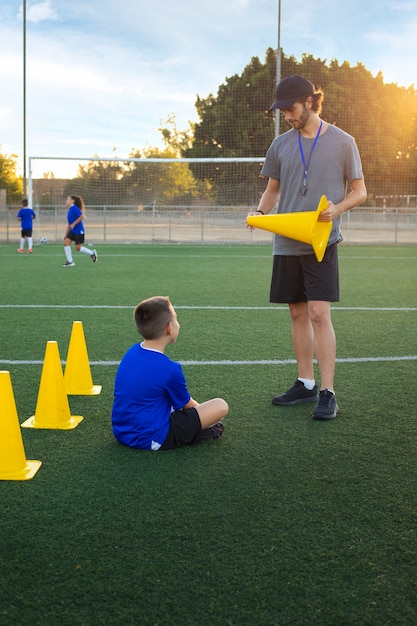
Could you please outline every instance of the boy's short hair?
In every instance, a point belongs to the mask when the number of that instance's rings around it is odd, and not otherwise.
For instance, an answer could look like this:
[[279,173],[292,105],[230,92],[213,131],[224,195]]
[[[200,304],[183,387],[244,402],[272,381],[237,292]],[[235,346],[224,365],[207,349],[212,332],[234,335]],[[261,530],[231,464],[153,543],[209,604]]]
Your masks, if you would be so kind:
[[168,296],[154,296],[140,302],[134,309],[134,318],[137,329],[140,335],[146,340],[151,340],[160,338],[163,334],[168,323],[172,321],[173,317],[173,313],[172,304]]

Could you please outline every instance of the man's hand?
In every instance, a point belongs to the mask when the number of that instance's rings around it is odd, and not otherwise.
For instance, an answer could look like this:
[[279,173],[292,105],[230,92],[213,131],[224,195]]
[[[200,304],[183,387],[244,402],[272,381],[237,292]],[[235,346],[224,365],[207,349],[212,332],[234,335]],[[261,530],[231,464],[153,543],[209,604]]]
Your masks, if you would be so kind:
[[319,215],[318,221],[325,222],[330,222],[335,220],[339,215],[339,213],[335,205],[330,201],[328,201],[328,206],[326,210],[322,211]]

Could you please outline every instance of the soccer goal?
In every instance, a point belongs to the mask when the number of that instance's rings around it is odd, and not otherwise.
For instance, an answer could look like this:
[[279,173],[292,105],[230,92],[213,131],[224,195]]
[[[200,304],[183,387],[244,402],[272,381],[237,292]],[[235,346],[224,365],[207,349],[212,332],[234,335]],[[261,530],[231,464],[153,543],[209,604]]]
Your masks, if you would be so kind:
[[83,159],[31,157],[29,161],[29,199],[42,224],[42,235],[53,241],[65,222],[65,199],[70,193],[82,196],[86,206],[86,236],[93,241],[136,242],[150,241],[173,242],[238,242],[270,240],[271,236],[261,232],[251,233],[245,226],[245,217],[249,211],[255,209],[266,185],[266,179],[260,175],[263,158],[195,159],[140,158],[122,159]]

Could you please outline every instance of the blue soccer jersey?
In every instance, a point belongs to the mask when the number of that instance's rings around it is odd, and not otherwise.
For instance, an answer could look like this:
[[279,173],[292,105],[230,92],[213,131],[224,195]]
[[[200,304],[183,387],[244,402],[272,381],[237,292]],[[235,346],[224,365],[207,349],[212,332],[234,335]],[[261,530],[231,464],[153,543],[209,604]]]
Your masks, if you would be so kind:
[[18,211],[17,218],[21,218],[21,229],[24,230],[32,230],[33,226],[32,220],[36,217],[35,212],[30,208],[23,208]]
[[112,424],[113,434],[119,442],[132,447],[150,450],[157,450],[163,443],[167,436],[170,424],[170,415],[172,411],[182,409],[189,401],[191,397],[189,393],[181,366],[159,351],[147,349],[138,343],[131,347],[124,356],[120,364],[115,378],[114,399],[112,414]]
[[[67,220],[69,225],[78,219],[82,214],[81,210],[77,205],[73,205],[69,207],[67,215]],[[76,234],[84,234],[84,228],[83,221],[81,221],[70,231]]]

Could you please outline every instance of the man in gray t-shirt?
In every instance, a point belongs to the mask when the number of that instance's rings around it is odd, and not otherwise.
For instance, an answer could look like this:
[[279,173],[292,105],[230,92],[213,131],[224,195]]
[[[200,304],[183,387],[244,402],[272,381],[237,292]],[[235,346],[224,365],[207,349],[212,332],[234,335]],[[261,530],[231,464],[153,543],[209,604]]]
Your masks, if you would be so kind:
[[[272,399],[274,405],[285,406],[306,402],[317,402],[312,418],[324,420],[335,418],[338,410],[334,390],[334,375],[336,355],[336,340],[331,318],[330,302],[339,301],[337,243],[342,240],[339,226],[341,214],[364,202],[367,196],[359,153],[354,138],[320,118],[323,94],[302,76],[290,76],[281,80],[276,89],[276,100],[269,110],[280,109],[291,129],[274,140],[268,150],[261,173],[269,179],[256,213],[266,215],[276,208],[277,213],[315,211],[322,195],[328,198],[328,207],[320,214],[319,221],[333,224],[323,261],[318,261],[310,244],[280,235],[274,236],[273,261],[270,302],[288,304],[292,323],[292,335],[298,370],[298,378],[293,386],[283,394]],[[315,382],[313,362],[316,356],[321,379],[320,394]]]

